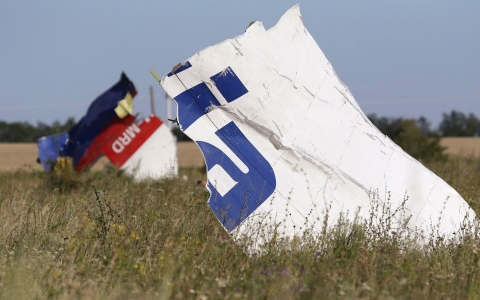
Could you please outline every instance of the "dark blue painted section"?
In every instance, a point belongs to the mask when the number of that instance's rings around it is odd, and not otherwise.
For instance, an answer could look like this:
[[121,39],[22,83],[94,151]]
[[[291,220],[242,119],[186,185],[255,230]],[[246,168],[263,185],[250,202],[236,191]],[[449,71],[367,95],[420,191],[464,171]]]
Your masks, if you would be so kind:
[[37,146],[38,144],[38,157],[40,164],[41,162],[42,168],[46,171],[52,171],[55,164],[59,155],[60,149],[62,145],[67,141],[68,135],[65,131],[57,134],[43,137],[38,139]]
[[118,118],[114,110],[120,100],[124,99],[127,93],[131,93],[133,98],[137,93],[133,84],[123,72],[119,81],[108,90],[98,97],[92,102],[83,118],[69,130],[68,135],[69,137],[66,143],[61,147],[60,156],[65,157],[72,157],[74,168],[86,152],[91,143],[100,132],[110,123],[116,118]]
[[211,77],[211,79],[215,82],[216,86],[222,95],[227,101],[227,102],[231,102],[237,99],[247,93],[248,91],[246,88],[230,67],[227,68],[227,69]]
[[181,65],[178,69],[175,70],[175,72],[170,72],[166,75],[169,77],[174,76],[172,75],[177,74],[191,67],[192,66],[189,61],[186,61],[185,63]]
[[189,126],[199,118],[205,114],[209,113],[209,107],[213,106],[219,106],[220,104],[216,98],[204,82],[203,82],[187,90],[175,97],[178,107],[178,118],[179,122],[182,126],[182,130],[186,130]]
[[[209,205],[219,220],[229,232],[233,230],[262,204],[274,192],[276,185],[276,179],[273,169],[269,163],[244,135],[233,121],[222,128],[215,133],[249,169],[248,173],[243,173],[226,154],[216,147],[206,142],[196,141],[204,155],[209,170],[216,165],[221,166],[237,184],[222,197],[214,187],[211,181],[207,182],[211,193],[209,200]],[[206,84],[202,82],[175,97],[178,107],[178,119],[184,131],[198,119],[209,112],[212,105],[219,106],[220,104]],[[211,77],[219,91],[229,103],[249,92],[230,67],[225,70]]]
[[209,205],[217,217],[226,229],[230,232],[233,230],[262,204],[274,191],[276,186],[276,179],[273,169],[269,163],[244,135],[234,122],[230,122],[225,126],[217,131],[216,134],[234,153],[249,169],[248,173],[243,173],[233,162],[228,156],[216,147],[206,142],[197,142],[203,153],[209,170],[216,165],[220,165],[237,183],[225,196],[221,196],[209,180],[208,187],[212,191],[209,201]]

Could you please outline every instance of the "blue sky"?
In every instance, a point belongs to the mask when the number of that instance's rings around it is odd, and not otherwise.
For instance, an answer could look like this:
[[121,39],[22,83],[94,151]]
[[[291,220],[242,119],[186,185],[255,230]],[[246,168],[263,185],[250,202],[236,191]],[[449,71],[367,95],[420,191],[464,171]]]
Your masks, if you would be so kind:
[[[135,100],[135,110],[145,116],[150,113],[149,86],[154,85],[157,111],[162,118],[166,117],[164,93],[148,70],[153,67],[161,77],[177,63],[185,60],[201,49],[243,33],[250,21],[259,20],[268,28],[274,25],[286,10],[297,3],[296,1],[246,1],[0,1],[0,120],[12,121],[47,122],[72,116],[78,120],[85,112],[90,102],[116,82],[123,70],[135,84],[139,92]],[[337,1],[301,1],[301,10],[306,26],[341,78],[349,87],[364,112],[393,117],[418,117],[422,115],[437,125],[443,113],[454,109],[480,116],[480,1]]]

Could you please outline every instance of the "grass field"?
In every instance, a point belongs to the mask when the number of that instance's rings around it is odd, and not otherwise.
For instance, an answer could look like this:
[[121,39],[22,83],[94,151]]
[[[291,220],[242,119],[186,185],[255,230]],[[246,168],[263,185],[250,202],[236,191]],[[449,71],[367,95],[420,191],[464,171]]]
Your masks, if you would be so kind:
[[[352,224],[340,223],[326,232],[308,234],[289,242],[271,239],[258,255],[246,255],[246,244],[232,242],[207,205],[208,194],[204,187],[196,184],[198,178],[206,179],[202,168],[181,168],[181,177],[155,181],[135,182],[109,165],[101,170],[78,174],[52,174],[27,169],[11,172],[0,172],[0,298],[5,299],[218,299],[404,299],[480,299],[480,243],[476,238],[465,237],[460,244],[438,239],[422,247],[399,237],[383,235],[380,231],[372,231],[366,223]],[[463,196],[476,212],[480,214],[480,159],[471,157],[451,157],[445,161],[429,163],[428,167],[447,181]]]

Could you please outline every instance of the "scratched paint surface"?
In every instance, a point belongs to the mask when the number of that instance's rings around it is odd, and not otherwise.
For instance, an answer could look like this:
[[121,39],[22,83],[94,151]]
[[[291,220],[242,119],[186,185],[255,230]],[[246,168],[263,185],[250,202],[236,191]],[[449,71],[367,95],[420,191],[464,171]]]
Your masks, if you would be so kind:
[[184,132],[198,144],[204,155],[208,170],[209,205],[227,231],[236,234],[245,232],[255,226],[276,224],[281,234],[293,236],[310,227],[320,231],[328,211],[328,225],[335,224],[342,213],[352,220],[358,209],[359,216],[368,218],[374,193],[382,204],[390,205],[393,212],[407,196],[406,211],[394,216],[394,223],[410,218],[408,227],[430,231],[432,226],[448,236],[458,229],[466,214],[471,221],[475,214],[461,196],[444,181],[407,154],[370,123],[350,92],[337,76],[332,66],[304,26],[298,6],[294,6],[284,14],[274,27],[266,31],[261,22],[254,23],[241,35],[202,50],[162,78],[161,85],[178,104],[178,119]]

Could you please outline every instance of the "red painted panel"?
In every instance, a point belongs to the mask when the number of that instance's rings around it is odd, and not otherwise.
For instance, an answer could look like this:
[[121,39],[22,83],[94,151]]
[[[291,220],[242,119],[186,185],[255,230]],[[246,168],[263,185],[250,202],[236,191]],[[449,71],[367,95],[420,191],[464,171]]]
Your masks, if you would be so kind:
[[76,171],[81,171],[89,168],[101,155],[104,150],[106,144],[110,144],[119,136],[131,125],[136,121],[134,116],[129,115],[123,119],[116,117],[106,126],[104,130],[100,132],[97,136],[92,142],[90,146],[86,152],[77,164],[75,168]]
[[120,168],[143,144],[163,123],[158,117],[152,115],[136,124],[132,124],[119,133],[115,139],[111,140],[104,144],[103,152],[108,159],[116,166]]

